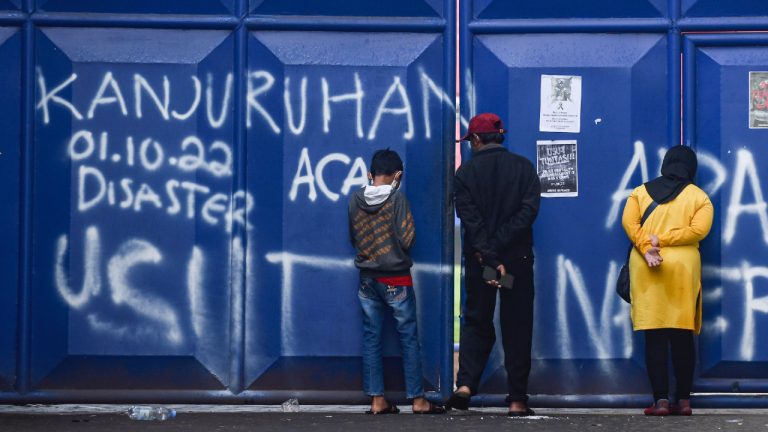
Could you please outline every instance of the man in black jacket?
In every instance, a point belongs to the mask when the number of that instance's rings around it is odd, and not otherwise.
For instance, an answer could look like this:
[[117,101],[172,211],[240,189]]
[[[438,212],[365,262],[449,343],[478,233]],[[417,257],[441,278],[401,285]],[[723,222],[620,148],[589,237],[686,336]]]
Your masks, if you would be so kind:
[[[467,409],[470,397],[477,393],[481,375],[495,341],[495,331],[493,321],[497,292],[501,292],[500,315],[501,333],[508,379],[509,416],[524,416],[534,414],[527,404],[527,385],[531,362],[534,287],[533,276],[533,234],[532,225],[537,215],[540,201],[540,182],[534,165],[524,157],[510,152],[503,145],[505,132],[500,118],[496,114],[484,113],[471,118],[468,133],[461,139],[471,141],[474,156],[459,168],[455,177],[455,207],[464,229],[464,246],[466,302],[463,314],[464,322],[462,328],[456,391],[448,402],[452,408]],[[486,281],[483,276],[484,266],[489,273],[499,272]]]

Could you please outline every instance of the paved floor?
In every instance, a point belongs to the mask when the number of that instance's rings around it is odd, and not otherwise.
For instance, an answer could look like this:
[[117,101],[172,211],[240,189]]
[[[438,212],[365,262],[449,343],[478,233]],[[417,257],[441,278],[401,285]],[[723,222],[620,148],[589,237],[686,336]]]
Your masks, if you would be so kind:
[[304,407],[300,413],[283,413],[279,406],[176,406],[178,413],[177,418],[163,422],[147,422],[131,421],[123,412],[127,406],[44,406],[18,407],[0,406],[0,431],[41,431],[87,432],[160,431],[210,432],[219,431],[293,431],[316,430],[367,432],[413,430],[428,432],[465,431],[492,431],[509,430],[526,432],[571,431],[577,432],[618,431],[622,432],[651,431],[700,432],[721,431],[768,432],[768,410],[698,410],[693,417],[649,418],[638,414],[638,410],[566,410],[546,409],[538,410],[537,416],[529,418],[507,418],[502,409],[479,409],[460,414],[455,412],[441,416],[415,416],[404,410],[400,415],[374,416],[360,414],[365,408],[360,406]]

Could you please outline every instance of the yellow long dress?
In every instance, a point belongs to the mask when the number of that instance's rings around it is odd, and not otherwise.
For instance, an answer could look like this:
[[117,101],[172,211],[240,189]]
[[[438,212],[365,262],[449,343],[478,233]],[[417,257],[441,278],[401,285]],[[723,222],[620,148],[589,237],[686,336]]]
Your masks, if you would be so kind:
[[[635,246],[630,257],[631,316],[634,330],[643,330],[663,328],[672,328],[693,330],[698,334],[701,328],[702,313],[701,298],[701,261],[698,244],[709,233],[713,218],[713,206],[707,194],[691,183],[672,201],[658,205],[641,227],[641,217],[652,201],[644,185],[634,189],[626,203],[622,219],[623,228]],[[643,256],[651,246],[651,234],[658,236],[663,262],[657,267],[649,268]]]

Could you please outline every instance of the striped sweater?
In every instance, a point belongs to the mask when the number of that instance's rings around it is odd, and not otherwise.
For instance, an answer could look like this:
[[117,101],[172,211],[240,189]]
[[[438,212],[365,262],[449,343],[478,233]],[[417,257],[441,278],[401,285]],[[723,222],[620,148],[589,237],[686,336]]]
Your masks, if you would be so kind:
[[415,238],[415,227],[408,201],[404,194],[397,190],[393,191],[385,201],[379,204],[369,205],[364,195],[365,188],[361,188],[351,196],[348,210],[350,235],[353,245],[356,249],[355,265],[359,268],[363,277],[384,277],[409,275],[412,262],[408,252],[414,244]]

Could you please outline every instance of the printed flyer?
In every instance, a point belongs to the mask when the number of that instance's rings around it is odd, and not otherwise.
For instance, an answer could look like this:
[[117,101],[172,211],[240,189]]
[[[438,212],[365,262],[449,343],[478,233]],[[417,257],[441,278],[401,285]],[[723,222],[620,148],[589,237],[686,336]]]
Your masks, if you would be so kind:
[[541,197],[578,197],[578,191],[577,140],[566,140],[546,141],[537,141],[537,171],[541,184]]
[[560,132],[579,133],[580,129],[582,81],[580,76],[541,75],[540,125],[538,129],[542,132]]

